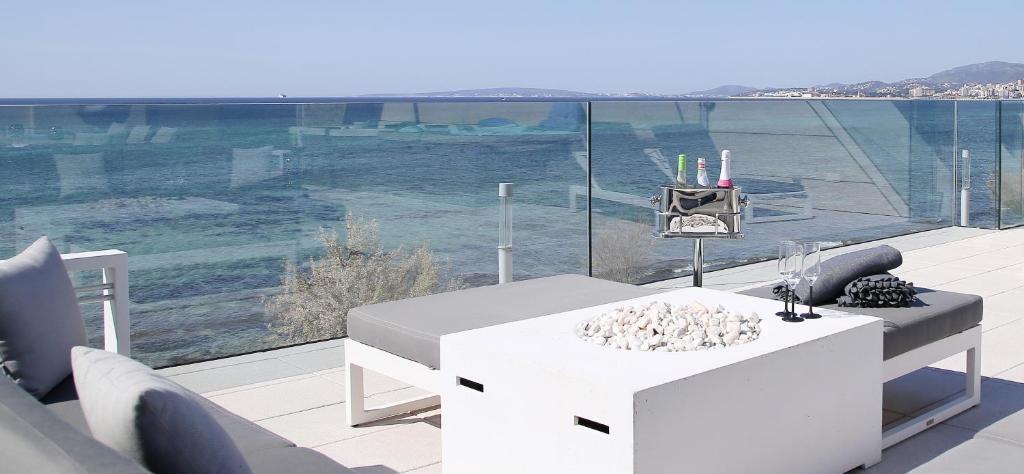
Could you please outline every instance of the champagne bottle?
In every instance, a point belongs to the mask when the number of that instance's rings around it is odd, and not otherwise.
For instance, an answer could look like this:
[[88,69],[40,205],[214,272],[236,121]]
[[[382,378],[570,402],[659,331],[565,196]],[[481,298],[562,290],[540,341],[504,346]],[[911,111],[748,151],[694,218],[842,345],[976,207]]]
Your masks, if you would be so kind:
[[697,182],[699,186],[710,187],[708,174],[706,168],[706,159],[702,157],[697,158]]
[[686,170],[686,155],[681,153],[678,157],[678,166],[676,180],[676,186],[683,188],[687,187]]
[[721,170],[720,177],[717,184],[718,188],[732,188],[733,184],[731,178],[731,172],[730,168],[731,164],[731,152],[728,150],[723,150],[721,154]]

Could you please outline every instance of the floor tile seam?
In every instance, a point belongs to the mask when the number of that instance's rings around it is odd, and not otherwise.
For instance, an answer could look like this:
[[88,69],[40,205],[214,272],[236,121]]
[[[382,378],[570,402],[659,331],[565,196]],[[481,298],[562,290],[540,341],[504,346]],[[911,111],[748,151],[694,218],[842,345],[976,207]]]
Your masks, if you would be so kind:
[[324,408],[335,405],[344,405],[347,401],[343,401],[320,406],[303,409],[298,411],[284,414],[276,415],[269,417],[258,420],[260,421],[271,421],[278,418],[294,415],[296,414],[314,410]]
[[[1008,265],[992,269],[987,270],[974,274],[965,276],[939,284],[940,285],[946,285],[951,283],[955,283],[970,279],[978,276],[984,274],[1001,271],[1013,266],[1020,265],[1020,263],[1015,263]],[[1007,291],[1010,291],[1024,287],[1024,285],[1022,285],[995,293],[989,296],[990,297],[1003,293]]]
[[[999,378],[995,378],[1008,372],[1024,366],[1024,361],[1008,368],[998,372],[988,378],[995,380],[1002,381],[1002,383],[1012,384],[1019,383],[1013,381]],[[982,355],[984,358],[984,353]]]
[[[339,369],[344,369],[344,363],[339,366],[326,369],[316,370],[310,370],[309,368],[303,367],[297,364],[278,358],[279,361],[285,364],[298,369],[304,371],[304,373],[314,374],[328,370]],[[309,351],[302,354],[306,354],[317,351]],[[320,349],[323,350],[328,350],[326,349]],[[287,357],[286,355],[282,357]]]
[[1022,316],[1002,323],[996,324],[990,327],[986,327],[984,323],[984,318],[981,323],[983,328],[983,333],[986,333],[996,329],[1001,328],[1008,325],[1020,322],[1024,316]]
[[283,416],[292,415],[315,409],[323,408],[340,403],[345,403],[343,402],[333,402],[319,405],[285,413],[277,414],[261,418],[253,418],[249,421],[259,422]]
[[441,461],[437,461],[439,462],[435,462],[420,466],[416,467],[403,471],[400,472],[405,473],[406,473],[432,466],[441,464]]
[[[340,347],[343,347],[343,343],[338,345],[315,349],[299,350],[283,355],[274,354],[274,352],[296,348],[295,346],[272,349],[256,353],[238,355],[232,357],[238,357],[255,356],[252,360],[237,362],[219,364],[209,367],[175,373],[167,376],[176,376],[201,372],[223,368],[265,361],[272,359],[276,359],[280,360],[283,357],[288,357],[294,355],[303,354]],[[194,364],[213,363],[218,361],[201,361]],[[324,341],[307,343],[309,345],[319,344]],[[180,367],[180,365],[163,368],[166,369]],[[260,357],[255,357],[258,353]]]
[[208,392],[201,393],[201,395],[207,398],[213,398],[253,390],[280,385],[286,383],[306,380],[319,377],[318,375],[310,373],[304,373],[261,382],[257,382]]
[[308,446],[311,449],[317,450],[327,446],[348,442],[353,440],[371,435],[388,431],[399,428],[403,426],[409,426],[406,424],[396,424],[394,425],[385,427],[378,425],[373,427],[381,429],[379,429],[359,434],[358,435],[324,443]]

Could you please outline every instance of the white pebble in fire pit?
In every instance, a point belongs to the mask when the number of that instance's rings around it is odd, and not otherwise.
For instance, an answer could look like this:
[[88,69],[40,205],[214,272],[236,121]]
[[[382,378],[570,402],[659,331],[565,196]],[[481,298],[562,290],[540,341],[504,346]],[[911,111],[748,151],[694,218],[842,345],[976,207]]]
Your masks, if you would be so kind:
[[695,302],[684,305],[672,305],[666,302],[653,302],[645,305],[616,308],[588,321],[581,321],[576,328],[576,335],[583,340],[598,345],[621,349],[645,351],[666,352],[692,351],[743,344],[757,339],[761,333],[760,318],[756,313],[743,314],[725,310],[721,305],[711,308]]

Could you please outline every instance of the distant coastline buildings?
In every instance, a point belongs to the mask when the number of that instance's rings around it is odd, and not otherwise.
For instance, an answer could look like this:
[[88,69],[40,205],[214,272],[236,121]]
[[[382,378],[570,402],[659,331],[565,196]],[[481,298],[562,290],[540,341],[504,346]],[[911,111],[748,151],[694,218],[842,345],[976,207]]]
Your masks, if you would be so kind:
[[1024,79],[1004,83],[987,83],[945,84],[937,85],[911,81],[905,81],[897,84],[869,83],[846,85],[834,87],[787,88],[758,90],[735,96],[745,98],[891,98],[966,99],[1024,99]]

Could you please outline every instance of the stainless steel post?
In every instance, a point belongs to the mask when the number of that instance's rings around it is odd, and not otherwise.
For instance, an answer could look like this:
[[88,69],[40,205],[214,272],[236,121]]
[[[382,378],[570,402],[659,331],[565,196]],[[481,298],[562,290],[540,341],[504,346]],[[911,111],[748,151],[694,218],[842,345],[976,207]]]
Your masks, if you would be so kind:
[[704,245],[702,237],[694,239],[693,280],[693,287],[702,287],[702,286],[704,255]]
[[971,179],[971,164],[970,151],[966,149],[962,150],[962,164],[963,170],[961,174],[960,205],[960,226],[966,227],[969,226],[970,197]]
[[511,204],[513,183],[499,183],[498,191],[499,201],[499,216],[498,239],[498,283],[501,284],[507,283],[512,281],[512,244],[511,240],[512,226]]

